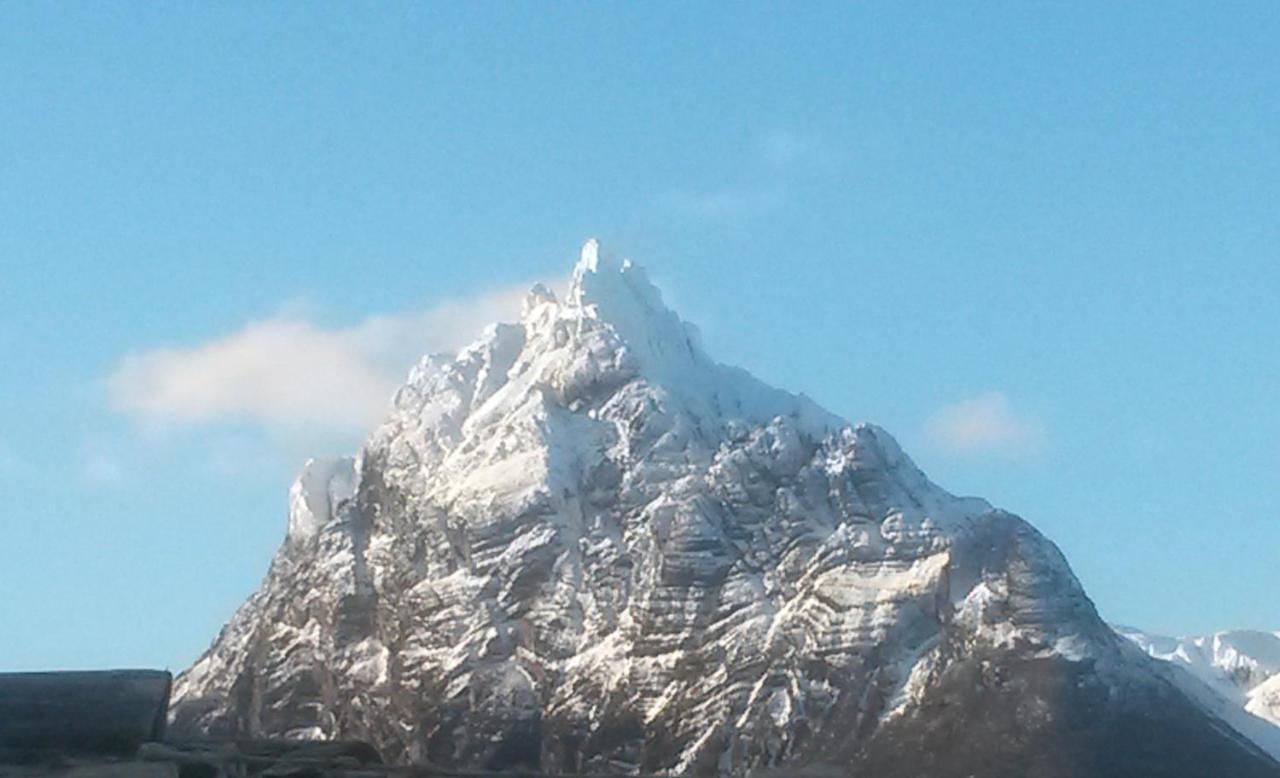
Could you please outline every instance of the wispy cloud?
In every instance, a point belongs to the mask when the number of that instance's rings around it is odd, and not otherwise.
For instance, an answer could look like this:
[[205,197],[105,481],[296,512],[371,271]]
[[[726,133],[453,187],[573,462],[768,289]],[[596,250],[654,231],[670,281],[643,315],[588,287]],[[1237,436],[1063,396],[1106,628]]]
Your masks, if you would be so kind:
[[811,131],[799,131],[792,129],[776,128],[760,135],[757,140],[758,149],[764,160],[771,165],[782,167],[801,163],[822,164],[832,160],[833,155],[828,145],[818,133]]
[[782,190],[770,188],[721,188],[709,190],[680,190],[669,192],[662,200],[671,210],[690,216],[713,219],[729,219],[751,217],[770,211],[782,204],[785,198]]
[[140,421],[160,425],[193,425],[226,422],[250,423],[271,430],[292,431],[308,427],[314,434],[365,430],[385,413],[389,398],[414,362],[423,354],[455,350],[475,338],[487,323],[516,318],[526,285],[461,300],[445,301],[426,310],[404,314],[371,316],[351,327],[326,329],[296,311],[253,322],[231,333],[195,345],[144,350],[126,356],[113,369],[106,380],[113,408]]
[[926,431],[930,440],[942,449],[955,454],[993,454],[1016,457],[1035,453],[1044,444],[1045,432],[1040,422],[1033,415],[1017,410],[1003,393],[993,391],[962,400],[939,409],[927,422]]
[[18,457],[6,441],[0,440],[0,476],[9,476],[17,474],[20,468]]
[[741,149],[740,182],[732,185],[675,188],[661,196],[660,201],[665,208],[681,215],[708,220],[730,220],[752,218],[777,210],[791,200],[806,179],[831,167],[838,158],[818,131],[775,128],[757,134]]
[[125,482],[125,470],[122,460],[115,454],[95,445],[87,447],[82,454],[79,469],[81,481],[87,485],[96,489],[114,489],[120,487]]

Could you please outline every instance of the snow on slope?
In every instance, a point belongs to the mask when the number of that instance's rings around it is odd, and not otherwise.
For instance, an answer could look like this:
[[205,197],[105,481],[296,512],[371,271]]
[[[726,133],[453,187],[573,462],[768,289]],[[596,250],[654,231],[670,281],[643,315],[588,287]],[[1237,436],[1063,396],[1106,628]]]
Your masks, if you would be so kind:
[[[1278,674],[1255,686],[1249,692],[1245,710],[1256,716],[1269,721],[1280,727],[1280,674]],[[1280,752],[1276,752],[1279,757]]]

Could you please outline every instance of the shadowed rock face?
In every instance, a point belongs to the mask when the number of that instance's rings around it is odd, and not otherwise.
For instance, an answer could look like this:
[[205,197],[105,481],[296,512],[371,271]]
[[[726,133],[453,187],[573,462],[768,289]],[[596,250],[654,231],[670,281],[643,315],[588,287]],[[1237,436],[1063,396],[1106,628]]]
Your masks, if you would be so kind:
[[1026,658],[984,652],[953,662],[912,712],[884,726],[866,743],[835,751],[829,761],[854,767],[854,774],[890,778],[964,778],[975,775],[993,778],[1154,778],[1220,776],[1271,778],[1279,773],[1275,762],[1232,730],[1208,718],[1173,686],[1124,678],[1107,681],[1090,662],[1073,663],[1054,657]]
[[[974,661],[1008,662],[1013,677],[1042,661],[1078,674],[1101,690],[1091,706],[1141,705],[1167,691],[1147,660],[1103,625],[1059,551],[1028,524],[977,499],[955,497],[930,482],[882,429],[844,420],[710,359],[637,267],[609,260],[587,245],[566,302],[535,288],[518,325],[498,325],[457,356],[426,358],[398,393],[389,416],[355,459],[311,463],[292,490],[289,532],[262,585],[175,686],[172,722],[180,733],[368,739],[389,759],[472,767],[536,766],[546,771],[669,770],[712,774],[826,762],[841,770],[884,764],[893,738],[909,742],[937,712],[949,684]],[[1184,720],[1230,758],[1257,758],[1236,738],[1219,736],[1213,719],[1189,706]],[[1074,716],[1074,697],[1048,695],[1043,704]],[[994,714],[982,734],[998,734],[1002,719]],[[935,754],[965,745],[956,733]]]

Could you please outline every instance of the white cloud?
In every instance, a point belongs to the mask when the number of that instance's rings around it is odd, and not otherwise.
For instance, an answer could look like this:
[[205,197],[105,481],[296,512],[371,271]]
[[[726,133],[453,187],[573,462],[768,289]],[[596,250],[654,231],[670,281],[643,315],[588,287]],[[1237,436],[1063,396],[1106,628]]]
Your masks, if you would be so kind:
[[1032,416],[1017,410],[1002,392],[988,392],[941,408],[929,420],[925,428],[931,441],[949,452],[960,454],[997,454],[1007,456],[1018,456],[1034,453],[1044,444],[1044,430],[1039,421]]
[[314,435],[334,431],[362,431],[380,419],[410,366],[423,354],[454,350],[474,339],[488,323],[516,318],[526,285],[464,300],[447,301],[424,311],[399,315],[375,315],[347,328],[325,328],[294,312],[251,323],[234,332],[194,346],[152,349],[128,355],[115,366],[107,380],[112,407],[141,421],[170,425],[244,421],[269,429],[291,431],[307,428]]

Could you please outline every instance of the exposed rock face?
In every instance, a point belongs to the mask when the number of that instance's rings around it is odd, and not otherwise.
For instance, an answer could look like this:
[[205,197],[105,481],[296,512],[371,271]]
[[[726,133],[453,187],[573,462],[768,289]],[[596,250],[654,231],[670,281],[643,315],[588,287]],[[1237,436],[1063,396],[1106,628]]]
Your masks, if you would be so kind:
[[[955,497],[930,482],[881,428],[844,422],[813,404],[711,360],[637,267],[605,258],[588,243],[563,303],[539,286],[528,296],[520,324],[492,326],[476,344],[454,356],[424,358],[395,397],[392,412],[354,460],[310,464],[292,491],[289,533],[259,591],[242,606],[212,646],[174,685],[174,729],[208,733],[368,739],[388,758],[477,767],[528,765],[565,773],[628,769],[737,773],[752,768],[827,762],[842,770],[881,762],[882,744],[914,738],[927,707],[961,673],[1048,663],[1087,678],[1100,690],[1089,702],[1107,708],[1133,689],[1180,695],[1101,621],[1058,550],[1029,524],[978,499]],[[1280,775],[1280,767],[1188,702],[1188,726],[1206,731],[1206,750],[1239,767],[1235,775]],[[1076,709],[1046,698],[1040,724]]]

